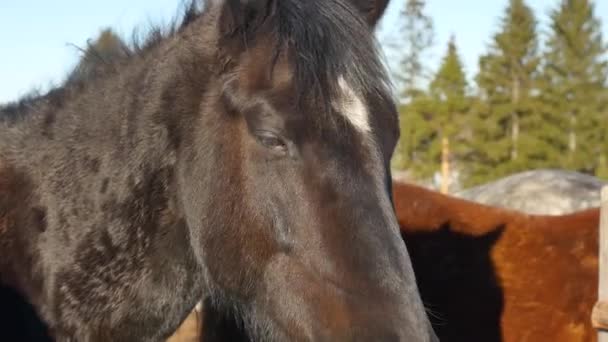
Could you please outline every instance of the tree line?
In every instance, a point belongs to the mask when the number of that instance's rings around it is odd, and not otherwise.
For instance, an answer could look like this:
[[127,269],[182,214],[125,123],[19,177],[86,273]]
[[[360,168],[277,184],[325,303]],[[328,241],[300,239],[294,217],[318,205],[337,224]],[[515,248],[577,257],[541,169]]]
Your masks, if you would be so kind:
[[421,57],[433,44],[433,20],[425,13],[425,0],[408,0],[401,14],[400,38],[392,46],[402,57],[399,67],[394,69],[394,77],[399,85],[401,136],[392,164],[394,169],[407,170],[420,180],[440,174],[442,192],[448,192],[450,176],[457,172],[462,185],[471,186],[494,180],[516,172],[540,168],[558,168],[578,171],[608,179],[608,47],[601,32],[601,23],[595,12],[595,4],[589,0],[561,0],[550,13],[550,23],[542,47],[537,16],[524,0],[509,0],[488,49],[479,59],[479,68],[473,84],[469,84],[463,68],[455,37],[450,40],[437,70],[429,75]]

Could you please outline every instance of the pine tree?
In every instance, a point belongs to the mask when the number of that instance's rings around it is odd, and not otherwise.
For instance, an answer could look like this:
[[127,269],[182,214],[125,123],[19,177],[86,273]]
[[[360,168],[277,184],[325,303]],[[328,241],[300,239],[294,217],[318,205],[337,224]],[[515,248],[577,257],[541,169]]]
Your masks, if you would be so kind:
[[441,191],[446,194],[449,190],[449,181],[452,170],[450,161],[456,152],[453,146],[458,134],[461,133],[462,121],[466,116],[469,106],[469,100],[466,93],[467,89],[467,81],[463,66],[458,54],[454,36],[452,36],[448,44],[448,49],[441,66],[430,86],[431,95],[435,102],[437,107],[435,120],[434,120],[440,142],[441,178],[442,182],[441,187]]
[[410,110],[415,111],[422,120],[416,128],[423,126],[425,134],[418,137],[416,151],[420,154],[414,167],[417,175],[427,177],[441,169],[442,178],[441,190],[446,193],[449,188],[449,181],[451,173],[451,161],[460,150],[454,148],[455,142],[461,137],[462,129],[462,121],[466,116],[470,101],[467,97],[467,82],[462,63],[458,54],[453,36],[448,44],[448,48],[441,65],[430,85],[428,96],[420,97],[413,102]]
[[420,116],[420,110],[411,110],[415,107],[424,107],[425,100],[419,100],[418,97],[423,96],[424,92],[421,89],[427,71],[422,59],[425,52],[432,46],[434,33],[432,19],[424,13],[425,1],[421,0],[407,0],[405,7],[401,13],[402,28],[396,31],[401,34],[391,46],[399,56],[400,63],[393,75],[399,89],[399,96],[402,106],[400,110],[401,136],[393,161],[393,167],[400,169],[406,169],[411,167],[417,158],[419,145],[425,145],[424,138],[431,132],[425,131],[424,118]]
[[399,152],[403,158],[399,160],[396,157],[393,164],[394,168],[407,170],[412,172],[414,176],[421,177],[427,177],[433,174],[437,169],[437,163],[429,157],[429,151],[436,139],[436,130],[433,123],[433,119],[435,116],[435,109],[434,102],[428,94],[424,93],[420,93],[407,104],[402,104],[400,108],[400,114],[401,136],[399,143]]
[[544,164],[551,158],[547,155],[552,153],[550,145],[539,143],[538,135],[543,128],[537,101],[535,97],[540,59],[538,51],[537,24],[534,14],[523,0],[510,0],[501,21],[499,32],[495,34],[488,53],[480,57],[478,74],[476,80],[481,97],[471,113],[472,138],[469,142],[469,153],[466,161],[470,163],[466,183],[470,185],[488,181],[508,174]]
[[546,120],[557,123],[563,127],[560,135],[564,137],[560,143],[563,157],[560,161],[563,167],[580,171],[598,174],[606,173],[606,159],[608,155],[606,148],[606,126],[608,101],[606,95],[606,83],[608,76],[608,64],[605,59],[608,49],[603,40],[600,20],[594,15],[594,4],[588,0],[562,0],[558,8],[551,12],[551,31],[545,56],[546,62],[544,69],[543,99],[546,106],[544,112]]
[[434,32],[432,19],[424,13],[425,5],[425,0],[407,0],[405,8],[401,13],[403,23],[403,27],[401,31],[403,35],[398,43],[397,48],[401,51],[402,55],[400,61],[400,65],[395,78],[401,83],[400,99],[404,101],[410,100],[420,93],[420,87],[425,75],[426,69],[422,60],[424,52],[430,48],[433,44]]

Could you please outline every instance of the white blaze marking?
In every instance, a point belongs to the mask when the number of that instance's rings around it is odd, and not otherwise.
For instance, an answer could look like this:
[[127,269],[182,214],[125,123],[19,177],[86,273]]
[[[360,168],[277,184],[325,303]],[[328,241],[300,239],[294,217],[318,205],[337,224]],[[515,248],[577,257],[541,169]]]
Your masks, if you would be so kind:
[[355,128],[362,132],[366,133],[371,131],[368,115],[369,115],[367,108],[362,100],[348,84],[344,78],[340,77],[338,83],[342,91],[342,97],[341,102],[338,107],[338,111],[348,119]]

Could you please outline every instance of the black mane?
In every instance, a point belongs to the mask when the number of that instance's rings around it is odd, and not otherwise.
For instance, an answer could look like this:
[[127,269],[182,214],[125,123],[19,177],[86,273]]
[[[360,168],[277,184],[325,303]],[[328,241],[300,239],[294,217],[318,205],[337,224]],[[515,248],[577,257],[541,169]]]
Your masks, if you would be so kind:
[[[78,89],[93,80],[100,77],[106,77],[116,72],[119,66],[126,63],[135,58],[142,57],[158,46],[166,39],[174,36],[202,14],[202,6],[203,0],[187,0],[181,7],[174,19],[167,25],[154,25],[148,29],[146,34],[140,36],[138,28],[133,30],[130,45],[123,42],[116,48],[121,50],[103,53],[97,50],[91,40],[87,41],[87,49],[80,49],[83,53],[81,61],[68,74],[62,83],[46,92],[42,92],[38,90],[33,90],[19,99],[4,104],[0,103],[0,123],[7,121],[14,122],[27,116],[28,112],[40,103],[49,101],[53,104],[57,105],[61,103],[69,90]],[[95,72],[81,68],[82,63],[87,57]]]
[[284,44],[291,50],[296,76],[296,87],[299,94],[308,93],[315,99],[320,99],[326,103],[341,91],[337,82],[340,77],[344,78],[357,93],[374,92],[386,93],[389,89],[389,81],[381,62],[378,57],[377,45],[372,33],[364,19],[350,4],[343,0],[328,1],[324,0],[279,0],[276,5],[276,15],[272,17],[277,21],[272,27],[278,39],[279,48]]
[[[276,54],[286,51],[292,59],[295,73],[295,83],[297,94],[304,95],[309,99],[328,108],[332,99],[341,92],[337,80],[341,77],[347,81],[354,91],[361,94],[369,92],[383,94],[390,94],[390,82],[382,63],[378,57],[378,46],[363,17],[346,0],[276,0],[275,13],[270,18],[274,21],[268,24],[276,38]],[[120,53],[114,53],[111,58],[98,57],[93,61],[98,67],[95,73],[80,73],[77,66],[61,85],[43,94],[34,92],[15,102],[0,106],[0,122],[7,119],[14,120],[24,116],[28,110],[41,101],[50,100],[58,105],[70,90],[77,89],[84,86],[95,78],[108,76],[133,59],[141,58],[170,38],[181,32],[205,13],[208,6],[204,0],[189,0],[181,6],[180,14],[166,26],[159,25],[151,27],[145,35],[138,35],[137,29],[133,32],[130,44],[122,46]],[[88,50],[95,48],[88,42]]]

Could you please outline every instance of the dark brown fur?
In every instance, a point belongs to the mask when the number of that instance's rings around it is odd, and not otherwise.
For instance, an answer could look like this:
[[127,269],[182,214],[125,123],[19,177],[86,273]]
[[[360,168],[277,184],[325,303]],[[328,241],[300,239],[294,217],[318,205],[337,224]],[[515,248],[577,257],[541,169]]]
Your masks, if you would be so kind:
[[[72,78],[63,86],[44,96],[2,109],[9,118],[0,127],[0,183],[0,212],[3,224],[0,246],[5,247],[0,276],[3,284],[18,290],[34,307],[58,341],[159,341],[169,336],[201,297],[220,315],[234,318],[251,338],[273,341],[294,340],[430,340],[433,336],[418,293],[408,254],[401,240],[390,201],[391,180],[388,166],[398,135],[396,111],[371,32],[388,1],[324,0],[230,0],[208,3],[202,11],[194,4],[188,8],[183,24],[164,35],[157,30],[145,47],[119,54],[105,66]],[[348,99],[338,80],[343,79],[369,110],[369,131],[361,132],[349,120],[340,103]]]

